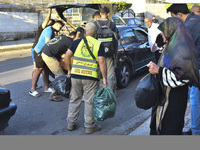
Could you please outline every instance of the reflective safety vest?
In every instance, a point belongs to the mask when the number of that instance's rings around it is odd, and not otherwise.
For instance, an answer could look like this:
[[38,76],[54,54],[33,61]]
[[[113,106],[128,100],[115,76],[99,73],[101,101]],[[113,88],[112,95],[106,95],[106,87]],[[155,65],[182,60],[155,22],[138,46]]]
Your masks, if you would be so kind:
[[90,36],[87,36],[86,38],[91,51],[92,51],[93,55],[95,56],[96,60],[93,60],[93,59],[88,50],[86,47],[86,46],[83,39],[81,41],[77,47],[77,48],[74,54],[73,63],[71,73],[72,74],[86,76],[96,78],[98,78],[97,72],[98,62],[98,53],[100,46],[101,42]]

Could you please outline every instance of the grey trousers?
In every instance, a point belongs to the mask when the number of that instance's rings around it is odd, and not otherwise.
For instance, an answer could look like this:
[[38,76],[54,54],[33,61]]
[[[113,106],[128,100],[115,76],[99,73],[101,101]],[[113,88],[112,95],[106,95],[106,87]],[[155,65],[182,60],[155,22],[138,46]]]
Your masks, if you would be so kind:
[[[117,84],[115,72],[115,65],[112,57],[108,57],[107,59],[106,57],[107,71],[107,87],[110,87],[113,91],[113,92],[117,97]],[[102,86],[103,81],[101,78],[100,82],[100,86]]]
[[82,100],[84,101],[84,118],[85,122],[84,125],[87,129],[88,128],[94,127],[95,123],[94,121],[93,110],[93,98],[96,91],[98,87],[99,83],[98,83],[99,81],[90,80],[80,79],[71,78],[71,85],[72,83],[70,94],[70,98],[68,112],[68,116],[67,118],[68,124],[74,125],[77,121],[81,104]]

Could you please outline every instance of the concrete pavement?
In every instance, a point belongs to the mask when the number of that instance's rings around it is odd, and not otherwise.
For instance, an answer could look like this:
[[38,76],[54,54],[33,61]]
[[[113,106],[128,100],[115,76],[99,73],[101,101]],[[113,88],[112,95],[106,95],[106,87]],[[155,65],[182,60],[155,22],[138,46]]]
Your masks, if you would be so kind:
[[32,46],[34,42],[34,38],[26,38],[28,39],[24,39],[12,41],[6,41],[0,42],[0,52],[14,51],[19,50],[31,49]]
[[[117,127],[111,130],[108,134],[112,135],[114,134],[123,135],[121,134],[128,135],[149,135],[150,129],[149,127],[150,123],[150,115],[151,111],[149,110],[146,111],[138,115]],[[13,41],[10,41],[0,42],[0,52],[13,51],[20,50],[31,49],[32,46],[34,41],[34,38],[29,38],[31,39],[25,39]],[[185,126],[183,130],[184,131],[185,131],[189,130],[190,126],[191,115],[190,114],[190,103],[188,102],[185,119]]]
[[[150,131],[149,124],[150,126],[150,118],[151,120],[150,116],[146,121],[133,131],[128,135],[149,135]],[[190,128],[191,117],[190,110],[190,104],[188,101],[188,103],[185,115],[185,123],[183,131],[188,131]]]

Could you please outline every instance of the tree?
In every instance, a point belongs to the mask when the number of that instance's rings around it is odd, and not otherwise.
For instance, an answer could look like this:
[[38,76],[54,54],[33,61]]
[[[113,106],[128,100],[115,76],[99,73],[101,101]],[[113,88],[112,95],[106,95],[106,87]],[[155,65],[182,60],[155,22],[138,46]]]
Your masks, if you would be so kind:
[[132,5],[132,4],[124,2],[126,1],[121,1],[119,2],[115,2],[115,5],[116,3],[118,7],[118,11],[129,9]]
[[108,0],[104,1],[105,0],[96,0],[90,3],[93,4],[116,4],[118,7],[118,11],[125,10],[131,7],[133,5],[130,3],[126,3],[126,1],[113,2],[112,0],[112,2]]

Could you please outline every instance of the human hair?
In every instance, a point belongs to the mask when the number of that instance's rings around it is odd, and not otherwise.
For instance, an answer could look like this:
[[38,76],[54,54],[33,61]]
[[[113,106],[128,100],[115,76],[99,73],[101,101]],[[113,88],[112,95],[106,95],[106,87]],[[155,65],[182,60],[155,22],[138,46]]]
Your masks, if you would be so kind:
[[105,5],[101,10],[100,12],[102,13],[106,13],[107,15],[110,11],[111,10],[107,7]]
[[57,23],[58,23],[63,26],[65,25],[61,20],[57,20],[57,21],[54,22]]
[[73,31],[69,33],[69,36],[76,36],[76,32],[74,31]]
[[170,12],[175,13],[173,14],[177,15],[177,13],[181,13],[186,14],[190,13],[188,8],[187,5],[188,4],[172,4],[171,6],[167,8],[167,13]]
[[47,26],[52,26],[55,22],[55,20],[54,19],[50,19]]
[[92,16],[93,19],[96,15],[98,15],[100,16],[100,11],[95,11],[93,15]]
[[89,22],[85,27],[85,33],[88,35],[96,36],[95,35],[97,31],[96,25],[92,22]]
[[200,9],[200,5],[193,5],[191,9],[191,12],[194,12],[195,9],[199,7]]

